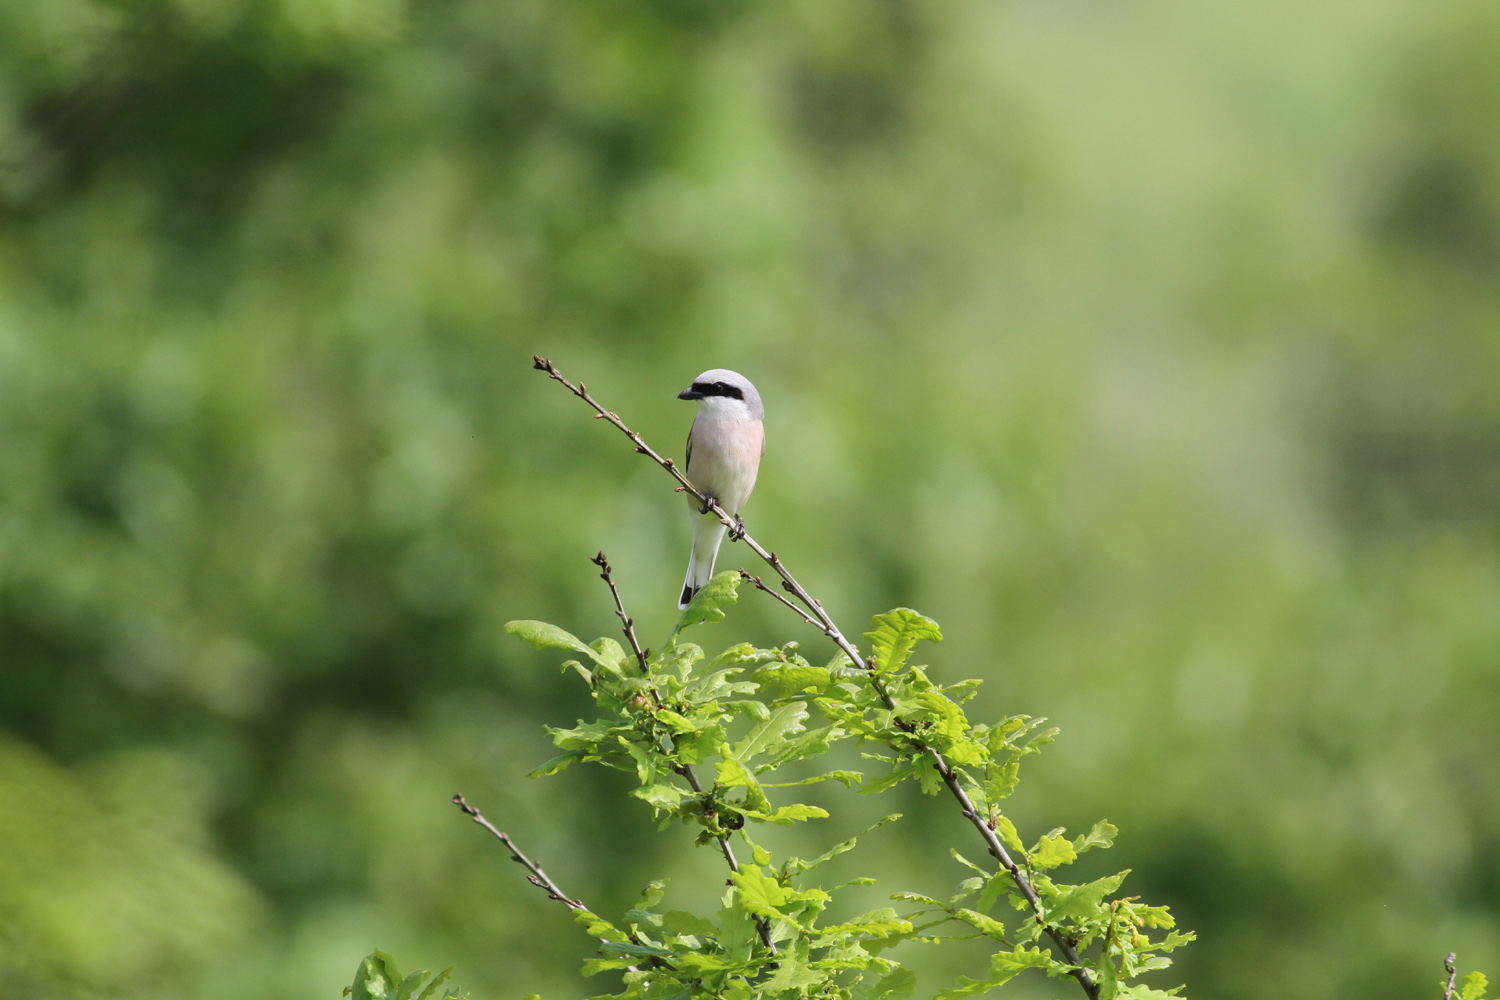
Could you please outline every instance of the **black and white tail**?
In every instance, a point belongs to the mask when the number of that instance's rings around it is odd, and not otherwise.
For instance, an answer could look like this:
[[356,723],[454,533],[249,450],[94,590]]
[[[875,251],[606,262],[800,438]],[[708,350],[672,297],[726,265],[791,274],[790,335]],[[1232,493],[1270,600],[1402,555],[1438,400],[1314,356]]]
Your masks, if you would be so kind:
[[679,602],[679,609],[686,608],[696,594],[712,577],[717,554],[726,529],[716,514],[710,514],[694,519],[694,540],[687,571]]

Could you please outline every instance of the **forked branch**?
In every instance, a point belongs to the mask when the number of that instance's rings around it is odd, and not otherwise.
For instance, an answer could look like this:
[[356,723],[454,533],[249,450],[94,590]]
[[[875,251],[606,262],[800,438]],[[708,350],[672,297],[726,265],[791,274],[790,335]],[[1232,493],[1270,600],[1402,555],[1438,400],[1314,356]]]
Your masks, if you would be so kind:
[[[731,529],[730,540],[742,541],[775,571],[782,581],[782,587],[805,606],[806,612],[756,580],[757,588],[772,594],[833,641],[852,661],[865,667],[867,677],[886,707],[894,712],[895,704],[876,674],[873,665],[843,633],[817,600],[798,582],[775,552],[767,550],[744,529],[742,522],[691,483],[674,462],[655,451],[616,414],[604,408],[588,392],[584,383],[573,384],[547,359],[536,354],[533,365],[592,407],[596,417],[612,424],[633,442],[637,452],[652,459],[679,482],[678,492],[688,492]],[[1008,871],[1022,895],[1040,920],[1041,903],[1026,870],[1016,863],[997,834],[977,810],[954,769],[937,749],[918,740],[917,744],[939,774],[966,817],[984,841],[988,852]],[[1048,923],[1044,928],[1065,961],[1072,967],[1070,973],[1091,1000],[1098,1000],[1099,988],[1081,961],[1075,946],[1058,928]]]
[[743,568],[739,570],[742,580],[752,583],[755,588],[767,594],[773,599],[782,604],[804,620],[808,624],[828,635],[827,629],[820,623],[812,618],[795,604],[776,592],[765,584],[760,576],[753,575]]

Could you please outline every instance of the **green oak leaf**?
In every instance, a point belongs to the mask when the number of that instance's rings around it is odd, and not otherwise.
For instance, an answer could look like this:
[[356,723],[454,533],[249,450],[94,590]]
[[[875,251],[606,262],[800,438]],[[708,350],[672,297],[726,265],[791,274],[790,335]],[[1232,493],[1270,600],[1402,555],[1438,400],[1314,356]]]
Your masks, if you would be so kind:
[[797,701],[780,707],[773,711],[765,721],[753,727],[740,743],[734,747],[732,752],[735,759],[744,762],[751,758],[767,752],[790,735],[801,731],[803,722],[808,716],[806,702]]
[[809,861],[793,858],[785,865],[790,874],[800,874],[811,870],[854,848],[857,844],[859,839],[882,826],[900,819],[902,814],[896,813],[884,817],[856,835],[836,845],[821,855]]
[[829,815],[827,811],[819,807],[803,804],[793,804],[775,809],[773,812],[751,811],[745,812],[748,817],[776,825],[791,826],[796,822],[824,818]]
[[1016,851],[1024,853],[1024,846],[1012,821],[1008,818],[1002,815],[996,817],[995,828],[997,833],[1006,844]]
[[1114,839],[1118,834],[1118,828],[1107,821],[1100,821],[1093,826],[1089,833],[1074,839],[1073,844],[1074,849],[1077,853],[1081,854],[1095,847],[1108,848],[1112,846]]
[[669,932],[679,935],[692,935],[703,937],[715,935],[718,929],[711,921],[688,912],[679,910],[670,910],[662,915],[663,927]]
[[1072,843],[1061,836],[1046,835],[1042,837],[1035,850],[1029,856],[1033,868],[1044,870],[1073,862],[1077,859],[1077,853]]
[[687,628],[698,624],[719,622],[725,618],[722,608],[737,602],[737,592],[741,579],[737,571],[726,571],[716,575],[699,590],[681,616],[673,631],[673,637]]
[[1129,870],[1082,885],[1070,887],[1049,903],[1047,913],[1048,919],[1055,922],[1071,918],[1083,918],[1091,915],[1099,909],[1102,900],[1117,889],[1128,874]]
[[915,990],[917,980],[914,971],[904,968],[897,968],[873,984],[868,991],[863,994],[862,1000],[907,1000]]
[[984,981],[962,976],[958,978],[959,986],[940,992],[934,1000],[953,1000],[987,992],[1005,983],[1027,969],[1033,968],[1048,969],[1052,962],[1046,953],[1037,948],[1028,948],[1019,944],[1013,951],[1000,951],[991,956],[991,974]]
[[[435,995],[438,989],[450,976],[453,970],[451,966],[437,975],[417,997],[416,1000],[428,1000]],[[450,991],[445,993],[445,996],[454,996]]]
[[752,677],[763,687],[775,689],[775,696],[779,698],[789,697],[806,691],[821,692],[832,683],[829,671],[824,667],[796,666],[774,663],[757,669]]
[[864,634],[870,640],[874,653],[875,668],[878,673],[887,673],[898,669],[904,664],[918,641],[924,638],[936,643],[943,640],[938,624],[912,609],[898,608],[872,618],[872,631]]
[[567,631],[545,622],[530,620],[513,620],[504,625],[506,632],[532,644],[538,649],[556,648],[582,654],[605,670],[618,673],[619,669],[618,662],[611,657],[587,645]]
[[393,957],[377,948],[359,964],[352,986],[344,989],[344,995],[351,996],[355,1000],[388,1000],[402,979]]

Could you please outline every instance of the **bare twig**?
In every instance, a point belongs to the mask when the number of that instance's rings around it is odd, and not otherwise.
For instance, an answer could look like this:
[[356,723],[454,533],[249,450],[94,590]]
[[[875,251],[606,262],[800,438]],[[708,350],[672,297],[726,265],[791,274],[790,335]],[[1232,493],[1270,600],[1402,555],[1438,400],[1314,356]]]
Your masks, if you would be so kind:
[[827,634],[827,630],[821,624],[810,617],[795,604],[765,585],[761,577],[751,574],[742,567],[739,572],[744,581],[753,583],[755,588],[764,592],[799,616],[808,624]]
[[588,909],[582,901],[568,897],[543,870],[539,863],[534,862],[521,852],[508,835],[501,831],[485,818],[479,810],[467,803],[462,793],[453,795],[452,800],[460,809],[504,844],[509,851],[513,860],[528,870],[528,881],[547,892],[549,897],[562,903],[569,908],[575,910]]
[[[503,843],[510,853],[512,859],[528,870],[528,881],[547,892],[549,898],[559,901],[572,910],[589,910],[582,901],[568,897],[543,870],[540,864],[529,859],[514,843],[508,835],[501,831],[485,818],[479,810],[468,803],[460,792],[451,799],[461,810]],[[651,956],[653,966],[664,967],[662,960]],[[625,971],[633,972],[640,971],[632,964]]]
[[[732,529],[730,540],[742,541],[780,576],[783,587],[807,608],[807,615],[789,601],[784,601],[835,643],[855,664],[864,664],[870,682],[888,709],[895,710],[894,702],[874,670],[873,662],[866,660],[814,597],[800,584],[777,555],[761,546],[743,527],[743,522],[691,483],[671,459],[662,457],[616,415],[594,400],[583,383],[574,385],[548,359],[536,354],[533,366],[558,382],[596,411],[595,416],[612,424],[634,443],[637,452],[651,458],[679,482],[678,492],[687,492],[701,502],[705,510],[717,513],[724,524]],[[1042,904],[1026,872],[1014,861],[995,831],[978,812],[955,771],[939,750],[917,739],[914,744],[929,758],[966,817],[984,840],[989,853],[1006,869],[1035,913],[1040,914]],[[1099,988],[1083,964],[1074,945],[1059,928],[1046,924],[1044,928],[1090,1000],[1097,1000]],[[912,732],[908,724],[897,723]],[[762,584],[759,589],[772,592]]]
[[1445,970],[1448,974],[1448,980],[1445,995],[1445,1000],[1451,1000],[1455,986],[1457,969],[1456,964],[1456,952],[1450,952],[1447,956],[1444,965]]
[[601,569],[601,577],[608,586],[613,597],[617,615],[622,622],[623,631],[638,662],[643,676],[649,676],[648,656],[639,643],[633,627],[633,619],[627,615],[619,591],[612,578],[611,568],[605,555],[601,550],[591,561]]

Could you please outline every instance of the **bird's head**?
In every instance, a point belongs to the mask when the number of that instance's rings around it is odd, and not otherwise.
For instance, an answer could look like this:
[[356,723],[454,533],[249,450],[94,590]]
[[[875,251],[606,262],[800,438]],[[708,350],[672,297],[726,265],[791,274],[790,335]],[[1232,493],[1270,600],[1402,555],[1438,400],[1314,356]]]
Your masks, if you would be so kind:
[[755,419],[764,419],[764,409],[759,395],[752,383],[739,373],[724,369],[713,369],[704,372],[695,379],[690,387],[679,394],[678,399],[697,401],[701,411],[710,413],[735,414],[744,414]]

